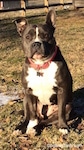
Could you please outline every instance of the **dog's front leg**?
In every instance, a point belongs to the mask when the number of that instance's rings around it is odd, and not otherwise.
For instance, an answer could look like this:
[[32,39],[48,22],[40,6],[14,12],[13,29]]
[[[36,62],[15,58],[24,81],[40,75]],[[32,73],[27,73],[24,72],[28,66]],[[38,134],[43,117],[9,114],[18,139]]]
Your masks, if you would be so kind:
[[[68,127],[66,121],[66,102],[67,98],[65,92],[63,91],[59,92],[58,92],[57,96],[58,102],[58,112],[59,126],[59,131],[63,133],[63,134],[67,134],[68,132]],[[62,88],[62,90],[63,90],[63,89]]]
[[29,94],[25,94],[24,103],[24,112],[25,120],[29,121],[28,122],[26,133],[30,135],[33,134],[35,134],[35,130],[34,127],[38,124],[37,113],[37,101],[36,97],[32,96],[34,95]]

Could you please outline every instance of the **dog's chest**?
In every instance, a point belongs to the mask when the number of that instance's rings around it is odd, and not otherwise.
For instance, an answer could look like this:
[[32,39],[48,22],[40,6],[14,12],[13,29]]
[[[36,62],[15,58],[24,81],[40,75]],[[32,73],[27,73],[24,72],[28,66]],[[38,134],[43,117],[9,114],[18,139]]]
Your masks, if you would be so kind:
[[56,80],[56,78],[55,78],[58,67],[56,63],[53,62],[52,61],[47,69],[44,69],[40,70],[40,71],[42,75],[38,75],[40,74],[33,68],[28,68],[28,76],[26,76],[26,79],[28,88],[31,88],[33,92],[33,95],[37,96],[40,102],[44,105],[48,105],[50,104],[50,100],[49,100],[52,94],[56,94],[54,90],[53,91],[53,87],[57,87]]

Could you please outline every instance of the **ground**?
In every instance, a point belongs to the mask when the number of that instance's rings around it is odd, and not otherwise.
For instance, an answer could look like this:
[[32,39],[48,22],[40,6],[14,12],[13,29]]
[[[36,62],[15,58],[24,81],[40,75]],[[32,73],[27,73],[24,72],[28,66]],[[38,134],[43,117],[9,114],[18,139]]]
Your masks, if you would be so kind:
[[[72,117],[68,123],[68,124],[70,128],[70,132],[69,134],[64,136],[65,135],[60,134],[56,126],[55,125],[47,127],[42,131],[41,135],[34,137],[29,137],[25,134],[20,133],[19,135],[14,135],[14,131],[16,126],[24,119],[23,114],[23,105],[22,103],[23,99],[23,95],[21,82],[20,78],[21,74],[22,65],[24,61],[24,54],[22,50],[21,43],[21,39],[18,34],[16,30],[16,28],[14,22],[13,22],[15,18],[5,19],[1,19],[0,22],[0,92],[3,92],[7,94],[11,94],[12,92],[19,95],[19,99],[10,102],[4,106],[0,106],[0,150],[55,150],[84,150],[84,10],[76,10],[72,11],[60,11],[56,12],[56,30],[55,35],[57,42],[57,43],[60,47],[62,53],[66,60],[73,78],[73,102]],[[44,22],[45,18],[45,16],[40,16],[36,17],[30,17],[28,18],[30,23],[38,23]],[[73,112],[74,109],[74,114]]]

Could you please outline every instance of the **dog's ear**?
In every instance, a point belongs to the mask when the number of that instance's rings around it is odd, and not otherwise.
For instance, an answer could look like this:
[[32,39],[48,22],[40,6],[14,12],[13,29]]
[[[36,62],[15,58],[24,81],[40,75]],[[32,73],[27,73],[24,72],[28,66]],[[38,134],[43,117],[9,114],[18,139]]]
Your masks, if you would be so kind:
[[17,29],[18,32],[21,37],[22,35],[22,34],[25,29],[27,25],[27,20],[25,18],[21,18],[19,19],[18,19],[14,21],[16,25]]
[[50,10],[47,15],[46,18],[46,23],[49,24],[49,25],[54,27],[55,29],[56,23],[56,14],[54,10]]

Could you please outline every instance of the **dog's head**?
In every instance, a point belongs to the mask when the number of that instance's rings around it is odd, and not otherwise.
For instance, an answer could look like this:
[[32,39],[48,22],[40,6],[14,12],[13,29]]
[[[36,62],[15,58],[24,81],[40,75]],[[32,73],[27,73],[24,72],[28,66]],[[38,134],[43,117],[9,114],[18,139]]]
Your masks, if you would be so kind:
[[45,24],[32,25],[27,23],[26,19],[24,18],[19,19],[15,21],[17,28],[17,30],[22,38],[22,41],[23,49],[25,53],[26,57],[30,58],[36,61],[37,60],[44,60],[50,58],[53,53],[54,52],[56,43],[55,40],[54,36],[53,36],[55,28],[56,15],[54,11],[52,10],[50,10],[46,17],[46,21]]

